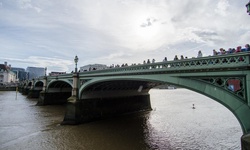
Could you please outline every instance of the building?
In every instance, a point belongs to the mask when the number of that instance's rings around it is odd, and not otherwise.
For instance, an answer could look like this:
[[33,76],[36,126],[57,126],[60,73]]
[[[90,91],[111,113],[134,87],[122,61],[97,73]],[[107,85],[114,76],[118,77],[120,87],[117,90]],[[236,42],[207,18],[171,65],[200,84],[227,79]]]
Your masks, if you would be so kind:
[[18,81],[21,81],[26,80],[27,76],[27,73],[24,68],[20,68],[12,67],[11,70],[12,71],[16,74],[16,77]]
[[100,64],[91,64],[84,66],[80,67],[80,72],[90,71],[95,70],[100,70],[105,69],[108,67],[106,65]]
[[7,65],[7,62],[4,62],[4,64],[0,64],[0,84],[2,85],[6,85],[11,83],[15,83],[17,81],[16,78],[16,74],[12,71],[11,70],[11,65]]
[[66,72],[52,72],[48,74],[50,75],[48,76],[57,76],[62,74],[66,74]]
[[31,80],[42,76],[45,76],[45,68],[37,67],[27,67],[26,71],[27,73],[27,79]]

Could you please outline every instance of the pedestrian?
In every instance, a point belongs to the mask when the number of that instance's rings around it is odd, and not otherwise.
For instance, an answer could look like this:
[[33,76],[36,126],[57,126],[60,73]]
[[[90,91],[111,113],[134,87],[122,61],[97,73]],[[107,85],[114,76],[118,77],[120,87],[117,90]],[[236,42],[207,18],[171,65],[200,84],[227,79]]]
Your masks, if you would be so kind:
[[176,55],[175,54],[174,60],[178,60],[178,56]]
[[218,54],[218,53],[214,48],[213,50],[213,56],[219,55]]
[[165,57],[163,61],[164,62],[166,62],[167,61],[167,57]]
[[241,46],[238,46],[236,49],[235,53],[241,52]]
[[250,51],[250,45],[248,44],[246,44],[245,47],[246,51]]
[[183,60],[184,58],[184,56],[182,54],[180,59]]
[[202,53],[200,49],[198,52],[197,58],[202,57]]
[[152,59],[152,63],[155,63],[155,59]]

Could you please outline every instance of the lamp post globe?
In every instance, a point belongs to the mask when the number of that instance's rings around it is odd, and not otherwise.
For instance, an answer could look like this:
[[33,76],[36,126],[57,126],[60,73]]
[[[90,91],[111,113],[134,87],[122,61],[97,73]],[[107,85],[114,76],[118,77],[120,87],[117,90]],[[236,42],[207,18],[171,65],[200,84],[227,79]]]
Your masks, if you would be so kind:
[[78,58],[76,54],[74,61],[75,63],[75,74],[77,71],[77,66]]

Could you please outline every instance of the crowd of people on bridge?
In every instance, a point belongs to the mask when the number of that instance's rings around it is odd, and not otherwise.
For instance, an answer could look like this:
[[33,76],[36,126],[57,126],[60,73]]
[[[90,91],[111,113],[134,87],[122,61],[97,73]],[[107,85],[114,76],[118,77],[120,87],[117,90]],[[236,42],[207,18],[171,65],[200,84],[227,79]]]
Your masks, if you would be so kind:
[[219,51],[216,51],[214,48],[213,52],[213,56],[225,54],[229,54],[243,52],[249,52],[250,50],[250,45],[248,44],[247,43],[243,49],[241,46],[239,46],[235,49],[236,48],[230,48],[227,50],[226,50],[222,48],[219,49]]
[[[228,48],[228,50],[223,49],[225,48],[220,48],[219,51],[215,51],[217,50],[213,49],[213,56],[221,55],[226,54],[230,54],[242,52],[250,52],[250,46],[249,44],[245,44],[245,47],[243,48],[240,46],[239,46],[235,48]],[[186,59],[188,58],[186,57],[184,58],[182,54],[180,57],[180,59],[179,59],[177,55],[176,54],[173,60],[181,60]],[[199,50],[197,56],[197,58],[203,57],[203,54],[202,54],[201,50]],[[165,60],[164,58],[163,62]],[[195,58],[194,56],[193,58]]]
[[[242,52],[250,52],[250,46],[249,44],[245,44],[245,47],[243,48],[240,46],[239,46],[235,48],[230,48],[227,50],[223,49],[225,48],[220,48],[219,51],[215,51],[217,50],[213,49],[213,56],[228,54],[230,54]],[[125,67],[129,66],[126,62],[125,64],[119,65],[120,64],[115,65],[113,64],[106,68],[114,68]],[[154,63],[157,61],[155,59],[149,60],[151,59],[147,59],[147,61],[145,60],[144,59],[143,64],[147,64]],[[173,60],[179,60],[188,59],[188,57],[184,57],[182,54],[179,59],[177,55],[176,54]],[[199,50],[197,56],[197,58],[203,57],[203,55],[201,50]],[[167,57],[164,57],[163,62],[164,62],[168,61]],[[133,63],[131,66],[137,65],[137,64]],[[93,69],[91,70],[95,70],[97,69]],[[141,64],[138,64],[138,66],[139,65]],[[195,58],[194,56],[193,58]]]

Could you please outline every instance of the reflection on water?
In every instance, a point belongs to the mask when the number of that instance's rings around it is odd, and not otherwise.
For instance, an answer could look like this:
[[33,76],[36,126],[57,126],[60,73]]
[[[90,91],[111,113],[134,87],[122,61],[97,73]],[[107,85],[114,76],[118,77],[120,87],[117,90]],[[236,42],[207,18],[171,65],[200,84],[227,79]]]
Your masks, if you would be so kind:
[[[15,100],[16,92],[0,92],[0,150],[8,150],[19,149],[32,150],[78,149],[95,150],[123,150],[163,149],[168,149],[172,150],[181,149],[240,149],[240,137],[242,133],[240,126],[238,122],[231,112],[221,105],[208,98],[196,93],[183,89],[175,90],[150,90],[153,111],[149,112],[139,113],[122,116],[74,126],[61,126],[60,124],[63,119],[65,111],[65,106],[35,106],[37,99],[28,99],[24,96],[18,93],[17,100]],[[196,109],[192,109],[192,104],[195,104]]]

